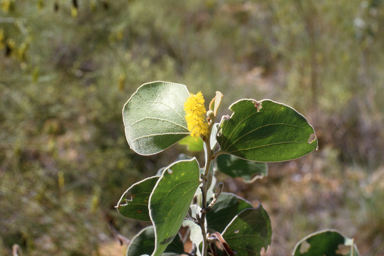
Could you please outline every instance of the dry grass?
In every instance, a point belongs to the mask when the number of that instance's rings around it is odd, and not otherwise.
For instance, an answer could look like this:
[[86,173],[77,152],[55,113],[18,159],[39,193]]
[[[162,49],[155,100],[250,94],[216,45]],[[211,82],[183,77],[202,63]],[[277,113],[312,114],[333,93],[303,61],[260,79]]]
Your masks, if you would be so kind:
[[15,1],[16,11],[8,13],[1,12],[0,27],[18,48],[28,41],[27,60],[21,60],[16,51],[7,57],[4,48],[0,50],[0,254],[11,255],[12,244],[19,244],[27,255],[85,255],[121,253],[125,250],[114,241],[107,225],[112,222],[120,233],[130,238],[145,225],[119,216],[113,207],[125,189],[138,180],[155,174],[160,167],[166,166],[177,157],[179,148],[173,148],[160,155],[143,158],[132,153],[125,141],[121,118],[121,107],[140,84],[155,80],[165,80],[187,84],[191,92],[201,91],[209,98],[218,89],[224,94],[221,113],[228,114],[226,107],[240,98],[271,99],[293,106],[313,124],[319,138],[320,149],[300,160],[282,164],[270,164],[270,176],[251,185],[219,176],[226,181],[226,189],[240,195],[256,204],[261,201],[270,214],[273,227],[273,243],[266,255],[289,255],[296,242],[309,233],[326,228],[336,228],[349,237],[354,237],[361,252],[367,256],[376,256],[383,252],[384,236],[383,197],[384,108],[383,99],[384,59],[381,53],[384,39],[379,29],[384,27],[384,6],[377,1],[310,1],[262,0],[257,2],[243,1],[196,1],[185,4],[181,1],[111,1],[107,7],[100,2],[93,13],[85,1],[80,1],[79,17],[71,18],[69,1],[60,1],[60,11],[55,13],[48,0],[42,10],[37,10],[35,1]]

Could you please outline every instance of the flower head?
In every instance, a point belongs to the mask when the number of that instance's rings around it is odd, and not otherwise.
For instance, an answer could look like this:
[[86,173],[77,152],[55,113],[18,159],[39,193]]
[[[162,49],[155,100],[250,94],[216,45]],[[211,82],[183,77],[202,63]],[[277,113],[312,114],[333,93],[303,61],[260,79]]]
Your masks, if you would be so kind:
[[208,125],[205,119],[206,109],[204,105],[204,99],[202,93],[198,92],[197,94],[191,94],[187,99],[184,104],[184,110],[186,113],[185,117],[187,122],[188,129],[191,133],[191,136],[198,138],[200,135],[207,136],[209,132],[208,129]]

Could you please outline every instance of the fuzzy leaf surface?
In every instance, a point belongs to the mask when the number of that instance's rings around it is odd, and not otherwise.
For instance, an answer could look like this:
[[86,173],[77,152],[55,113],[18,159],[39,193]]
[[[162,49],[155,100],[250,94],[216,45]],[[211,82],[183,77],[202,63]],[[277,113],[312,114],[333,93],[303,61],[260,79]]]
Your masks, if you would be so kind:
[[216,138],[219,126],[219,123],[215,123],[212,127],[211,133],[210,140],[211,149],[214,150],[217,144],[217,138]]
[[151,82],[142,85],[137,90],[125,104],[122,112],[126,138],[132,150],[141,155],[150,155],[158,153],[169,147],[189,134],[185,118],[184,103],[189,95],[189,93],[185,85],[168,82]]
[[242,212],[235,216],[231,222],[226,228],[223,232],[222,235],[232,250],[236,251],[236,256],[246,256],[250,255],[259,256],[263,247],[266,251],[271,242],[271,238],[272,234],[271,223],[268,215],[260,203],[259,208],[247,209],[243,210]]
[[202,254],[202,252],[200,250],[200,246],[203,242],[203,239],[201,227],[197,224],[190,220],[184,220],[182,224],[184,227],[189,225],[190,231],[189,237],[191,241],[195,246],[196,250],[196,254],[197,256],[201,256]]
[[152,255],[153,256],[161,255],[177,234],[182,223],[186,215],[192,200],[197,189],[200,184],[199,179],[199,166],[197,161],[194,157],[193,159],[180,161],[173,164],[166,168],[157,183],[149,199],[150,217],[155,227],[155,233],[156,237],[155,250]]
[[294,256],[321,256],[325,255],[330,256],[352,256],[352,245],[353,247],[353,256],[359,256],[359,252],[355,244],[354,245],[354,240],[347,237],[342,234],[337,230],[327,229],[309,235],[296,244],[292,254]]
[[[149,226],[140,231],[132,240],[127,250],[127,256],[132,256],[151,255],[155,248],[155,235],[153,226]],[[182,242],[179,236],[176,236],[173,240],[168,246],[165,251],[162,255],[164,256],[179,255],[184,253],[184,247]]]
[[283,104],[268,100],[263,100],[259,102],[251,99],[243,99],[236,102],[229,107],[234,112],[230,118],[224,118],[220,125],[219,135],[217,139],[223,153],[234,155],[241,158],[259,162],[274,162],[285,161],[295,159],[305,155],[317,148],[317,138],[312,127],[302,115],[292,108]]
[[[233,218],[242,211],[249,208],[253,208],[251,204],[244,199],[234,194],[230,193],[223,192],[213,207],[211,211],[207,212],[206,218],[207,216],[208,229],[221,233]],[[209,204],[211,200],[210,199]]]
[[250,161],[245,160],[232,155],[219,155],[217,158],[217,164],[218,170],[234,178],[241,177],[245,183],[250,183],[254,181],[253,176],[262,177],[267,176],[268,172],[268,168],[266,163]]
[[117,209],[123,216],[143,221],[151,221],[149,214],[148,204],[150,195],[159,178],[160,177],[150,177],[134,184],[126,190],[120,199],[117,205]]

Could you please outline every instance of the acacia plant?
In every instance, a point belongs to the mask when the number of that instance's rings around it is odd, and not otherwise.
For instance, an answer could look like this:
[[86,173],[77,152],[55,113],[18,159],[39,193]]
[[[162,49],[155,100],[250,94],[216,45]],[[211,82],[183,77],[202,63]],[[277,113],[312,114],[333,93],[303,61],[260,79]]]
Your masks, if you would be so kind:
[[[234,177],[241,177],[246,183],[267,174],[267,163],[286,161],[301,157],[316,149],[318,144],[314,129],[302,115],[289,106],[270,100],[240,99],[228,108],[233,112],[231,116],[224,116],[216,123],[217,116],[223,95],[218,91],[206,110],[202,93],[191,94],[185,85],[168,82],[152,82],[141,85],[123,107],[123,116],[126,138],[132,150],[141,155],[153,155],[161,152],[179,141],[196,151],[200,148],[205,151],[205,163],[203,169],[196,158],[182,157],[177,161],[159,170],[157,175],[135,183],[124,192],[116,207],[121,214],[127,217],[143,221],[149,221],[153,224],[141,230],[132,240],[128,248],[127,255],[131,256],[148,255],[178,255],[185,254],[202,256],[211,255],[258,255],[271,244],[272,228],[268,214],[260,203],[256,209],[247,201],[234,194],[222,192],[223,183],[216,185],[215,173],[219,171]],[[295,248],[293,255],[335,255],[339,244],[351,245],[351,241],[336,231],[327,230],[303,239]],[[193,243],[192,251],[185,251],[184,243],[189,239]],[[182,226],[187,228],[188,232],[183,237],[178,233]],[[353,245],[346,255],[358,255]],[[312,241],[318,244],[320,238],[323,249],[312,245]],[[306,252],[300,247],[306,242]],[[334,254],[326,254],[327,250],[333,250]]]

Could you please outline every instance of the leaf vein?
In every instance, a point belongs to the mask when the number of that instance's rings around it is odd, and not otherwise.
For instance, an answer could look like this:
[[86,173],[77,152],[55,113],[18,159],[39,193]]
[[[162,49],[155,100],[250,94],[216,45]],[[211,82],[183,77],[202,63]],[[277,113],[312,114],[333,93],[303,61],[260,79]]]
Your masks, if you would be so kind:
[[170,120],[160,118],[152,117],[145,117],[141,119],[136,121],[125,128],[129,128],[135,125],[140,122],[144,121],[148,119],[153,120],[157,120],[165,122],[168,122],[180,127],[188,131],[188,128],[179,124],[176,123]]
[[[225,144],[223,147],[224,149],[225,147],[228,142],[230,138],[239,126],[239,125],[245,121],[245,120],[258,113],[259,112],[256,112],[243,119],[239,122],[232,132],[227,139],[226,143]],[[235,113],[236,112],[234,112],[233,117]]]
[[308,143],[306,142],[301,142],[293,141],[289,141],[287,142],[273,143],[271,144],[258,146],[246,149],[241,149],[232,151],[228,151],[228,153],[238,152],[242,151],[246,151],[255,149],[264,147],[268,147],[270,146],[283,144],[296,143]]
[[152,103],[161,104],[167,107],[172,110],[180,117],[184,120],[186,119],[183,117],[183,116],[170,106],[162,102],[152,101],[147,101],[148,103]]
[[151,134],[138,137],[132,140],[131,142],[134,142],[140,139],[153,137],[158,136],[168,135],[183,134],[189,135],[191,133],[187,132],[170,132],[172,133],[167,133],[155,134]]
[[248,135],[249,134],[254,132],[258,130],[259,129],[270,126],[279,125],[283,125],[290,126],[303,129],[305,128],[299,126],[283,123],[273,123],[275,124],[271,124],[260,126],[256,128],[241,136],[225,149],[229,149],[231,147],[238,141],[242,138]]

